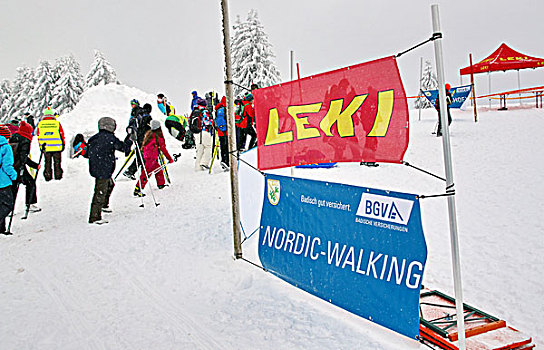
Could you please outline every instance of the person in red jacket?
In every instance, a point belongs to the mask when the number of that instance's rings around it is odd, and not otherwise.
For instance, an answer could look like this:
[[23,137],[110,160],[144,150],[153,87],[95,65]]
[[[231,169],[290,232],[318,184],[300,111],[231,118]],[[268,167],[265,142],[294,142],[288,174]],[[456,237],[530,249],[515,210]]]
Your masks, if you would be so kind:
[[241,149],[239,150],[244,150],[246,144],[247,136],[251,137],[249,144],[248,149],[251,149],[255,147],[257,142],[257,136],[253,125],[255,117],[255,112],[252,105],[253,101],[253,95],[250,93],[245,96],[242,102],[243,106],[242,122],[240,124],[241,132],[240,139],[240,143]]
[[145,170],[143,170],[134,191],[134,196],[141,197],[145,195],[142,192],[149,179],[149,177],[156,169],[155,176],[159,190],[165,187],[165,179],[163,171],[159,170],[160,166],[158,161],[159,155],[159,151],[163,153],[170,163],[174,161],[166,148],[165,142],[160,123],[158,120],[152,120],[150,124],[152,130],[148,130],[145,135],[142,144],[142,150]]
[[244,125],[247,125],[247,121],[244,121],[243,120],[242,116],[244,107],[242,103],[242,99],[240,98],[236,98],[234,102],[235,106],[235,110],[234,112],[235,116],[236,136],[236,146],[238,151],[242,150],[241,149],[241,139],[242,129],[241,125],[243,121]]

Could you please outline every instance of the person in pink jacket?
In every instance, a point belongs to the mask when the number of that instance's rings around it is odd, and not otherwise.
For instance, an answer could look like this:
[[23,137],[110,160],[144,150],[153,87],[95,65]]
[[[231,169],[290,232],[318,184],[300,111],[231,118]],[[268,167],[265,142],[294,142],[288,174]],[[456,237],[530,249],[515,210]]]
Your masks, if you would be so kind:
[[165,178],[162,170],[157,170],[161,167],[158,160],[160,151],[167,158],[170,163],[174,161],[165,146],[165,142],[160,123],[158,120],[152,120],[150,124],[151,129],[146,132],[142,145],[142,152],[145,168],[142,172],[139,180],[136,185],[134,192],[134,196],[145,196],[142,192],[149,179],[149,177],[156,169],[155,176],[159,190],[165,187]]

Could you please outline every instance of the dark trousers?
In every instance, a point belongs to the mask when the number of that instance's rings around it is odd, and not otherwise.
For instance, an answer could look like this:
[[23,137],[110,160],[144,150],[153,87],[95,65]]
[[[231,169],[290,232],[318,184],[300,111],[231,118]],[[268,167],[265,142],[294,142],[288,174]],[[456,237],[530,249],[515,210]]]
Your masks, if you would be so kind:
[[[443,131],[441,127],[441,123],[440,112],[438,109],[438,123],[437,136],[441,136]],[[448,125],[451,125],[452,119],[450,112],[450,108],[448,107],[447,109]]]
[[253,126],[247,126],[246,128],[240,129],[239,136],[238,150],[245,149],[246,149],[247,135],[251,137],[248,148],[247,149],[250,149],[256,146],[257,140],[257,135]]
[[251,149],[255,147],[257,143],[257,135],[255,130],[252,125],[249,125],[246,129],[246,133],[245,131],[246,137],[249,136],[251,137],[249,144],[248,149]]
[[102,209],[103,208],[108,206],[110,197],[114,187],[114,181],[110,178],[108,179],[95,179],[94,195],[92,199],[91,208],[89,219],[89,223],[92,223],[101,219]]
[[0,233],[6,232],[6,225],[5,220],[13,208],[14,203],[13,199],[12,186],[8,186],[0,189]]
[[226,135],[222,136],[219,136],[220,149],[221,157],[221,161],[228,165],[229,165],[228,136]]
[[13,183],[12,189],[13,193],[13,198],[17,198],[18,185],[17,187],[17,183],[25,185],[26,189],[26,205],[27,207],[33,204],[37,203],[36,183],[35,180],[25,168],[22,175],[18,177],[17,181]]
[[45,161],[44,170],[43,174],[46,181],[50,181],[53,176],[53,169],[54,171],[54,179],[58,180],[62,179],[63,171],[61,165],[61,156],[62,152],[58,151],[59,152],[46,152],[44,155]]

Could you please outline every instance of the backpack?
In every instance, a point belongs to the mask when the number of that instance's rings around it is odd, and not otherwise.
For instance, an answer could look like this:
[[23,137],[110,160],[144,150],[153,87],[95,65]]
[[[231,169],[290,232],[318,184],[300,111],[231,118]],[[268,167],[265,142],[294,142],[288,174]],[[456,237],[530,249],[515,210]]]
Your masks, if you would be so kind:
[[189,129],[193,134],[197,134],[201,132],[202,130],[202,119],[201,121],[202,115],[202,110],[198,108],[197,108],[192,111],[192,112],[189,118]]
[[8,144],[10,145],[12,149],[13,159],[14,159],[13,166],[17,172],[21,165],[20,158],[21,160],[21,155],[19,149],[19,142],[15,137],[11,137],[9,142]]
[[227,129],[227,123],[225,113],[225,109],[226,108],[222,107],[218,109],[216,113],[216,118],[215,123],[216,121],[216,126],[220,131],[225,132]]

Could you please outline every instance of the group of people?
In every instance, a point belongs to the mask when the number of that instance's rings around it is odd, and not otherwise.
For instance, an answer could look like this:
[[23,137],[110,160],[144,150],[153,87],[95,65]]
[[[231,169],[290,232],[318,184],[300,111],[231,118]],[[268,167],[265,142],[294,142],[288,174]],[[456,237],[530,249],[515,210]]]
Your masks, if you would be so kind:
[[[150,177],[155,176],[158,188],[166,187],[165,164],[175,162],[167,149],[160,121],[151,118],[152,107],[148,102],[142,106],[136,98],[131,101],[131,112],[126,129],[127,134],[123,142],[114,135],[117,125],[112,117],[103,117],[98,122],[98,132],[86,141],[83,134],[77,134],[71,144],[73,157],[88,157],[90,175],[95,178],[95,182],[88,223],[101,224],[108,222],[102,218],[102,212],[111,212],[109,200],[115,184],[113,177],[116,165],[115,151],[123,152],[127,158],[126,165],[133,156],[133,160],[123,173],[124,176],[137,181],[132,195],[139,197],[145,196],[143,191]],[[58,119],[58,114],[48,106],[44,111],[38,124],[34,126],[34,117],[27,113],[22,120],[15,120],[5,125],[0,125],[0,205],[0,234],[11,234],[6,227],[6,218],[13,213],[15,200],[20,183],[26,186],[26,213],[40,211],[37,206],[36,175],[43,157],[45,161],[43,175],[46,181],[61,180],[63,176],[62,155],[66,145],[64,131]],[[206,93],[205,98],[199,97],[197,91],[192,91],[191,115],[179,115],[163,93],[157,94],[157,107],[166,116],[164,125],[172,137],[183,143],[182,148],[196,148],[195,171],[209,170],[212,164],[212,157],[219,156],[223,170],[229,170],[229,152],[226,110],[226,97],[219,98],[215,92]],[[249,138],[248,150],[256,146],[255,117],[253,105],[253,96],[251,92],[242,97],[235,99],[235,112],[237,151],[244,151]],[[37,162],[31,159],[30,149],[33,136],[37,136],[40,149],[40,157]],[[259,87],[254,83],[251,90]],[[135,177],[139,169],[139,177]]]
[[[115,151],[123,152],[128,157],[127,162],[134,155],[134,161],[123,174],[132,179],[136,180],[135,174],[140,168],[140,175],[134,189],[133,195],[139,197],[145,196],[143,190],[151,176],[155,175],[158,188],[162,190],[166,185],[164,164],[160,164],[165,157],[169,163],[175,162],[166,147],[160,121],[152,119],[151,114],[152,106],[146,102],[141,108],[138,100],[132,99],[131,104],[132,110],[126,130],[127,134],[123,141],[119,140],[114,134],[117,126],[115,120],[109,117],[103,117],[98,122],[98,133],[89,138],[82,154],[89,159],[89,172],[95,179],[95,184],[88,223],[103,224],[108,222],[102,218],[102,212],[111,212],[109,205],[109,200],[115,184],[112,177],[115,169]],[[79,141],[77,145],[74,139],[74,150],[81,148]]]
[[[229,153],[227,124],[226,101],[225,95],[219,100],[217,96],[212,92],[206,94],[205,99],[199,97],[197,91],[192,92],[193,97],[191,105],[192,110],[189,120],[189,133],[198,134],[197,138],[195,142],[197,150],[195,166],[195,170],[206,170],[209,168],[210,158],[214,156],[218,147],[223,170],[228,170],[229,166]],[[256,84],[252,84],[251,89],[244,97],[237,97],[234,102],[235,104],[236,146],[238,152],[242,152],[248,149],[254,148],[257,144],[257,136],[255,126],[255,115],[252,91],[259,88]],[[193,120],[200,120],[200,126],[193,126]],[[249,144],[247,144],[249,135]]]
[[[0,126],[0,234],[10,235],[10,227],[6,228],[6,219],[11,212],[12,216],[19,187],[22,183],[26,188],[26,210],[25,217],[30,212],[36,212],[41,210],[37,205],[36,176],[32,174],[37,172],[41,166],[41,159],[45,157],[44,177],[46,181],[61,180],[63,175],[61,163],[61,156],[65,146],[64,132],[60,123],[55,117],[59,116],[49,107],[43,111],[43,116],[37,126],[34,125],[34,117],[26,112],[23,119],[14,119],[8,124]],[[37,163],[31,159],[30,153],[32,141],[34,135],[37,135],[40,149],[40,157]]]

